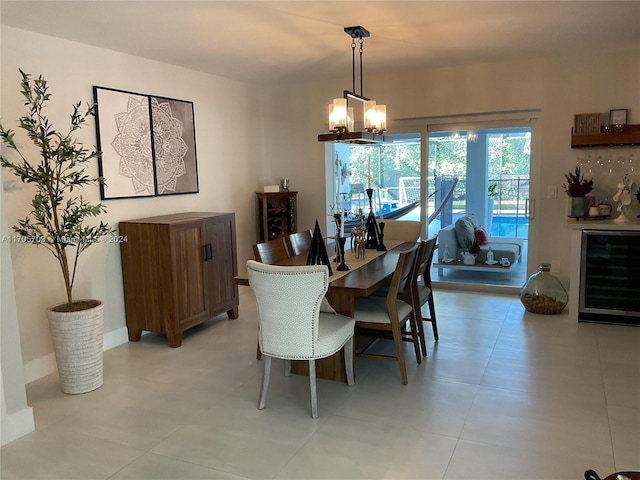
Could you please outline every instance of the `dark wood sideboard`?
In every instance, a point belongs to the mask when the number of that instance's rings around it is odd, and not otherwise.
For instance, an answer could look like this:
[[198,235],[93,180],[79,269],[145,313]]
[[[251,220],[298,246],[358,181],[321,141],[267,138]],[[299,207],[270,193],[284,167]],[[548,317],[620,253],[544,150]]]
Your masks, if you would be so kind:
[[239,291],[232,281],[237,272],[235,213],[188,212],[119,222],[119,234],[128,240],[120,244],[127,328],[130,341],[139,341],[143,330],[165,334],[170,347],[179,347],[182,342],[182,335],[184,331],[209,319],[226,312],[230,319],[238,318]]

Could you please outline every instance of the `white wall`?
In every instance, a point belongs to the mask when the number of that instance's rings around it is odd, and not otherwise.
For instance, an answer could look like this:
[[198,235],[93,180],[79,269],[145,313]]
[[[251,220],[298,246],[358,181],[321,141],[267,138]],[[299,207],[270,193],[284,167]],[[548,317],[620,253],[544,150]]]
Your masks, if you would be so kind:
[[[0,243],[0,277],[2,284],[0,295],[0,316],[1,320],[0,331],[0,405],[0,436],[1,444],[4,445],[35,429],[32,408],[27,406],[27,402],[19,332],[12,264],[10,254],[10,245],[6,243]],[[2,192],[0,192],[0,231],[3,236],[11,234],[7,226]],[[0,180],[4,173],[0,170]]]
[[[272,179],[266,179],[267,163],[261,147],[259,91],[253,86],[111,51],[7,27],[2,30],[2,120],[5,127],[16,129],[16,121],[23,112],[18,68],[48,80],[52,97],[48,113],[55,127],[67,125],[72,103],[79,101],[92,101],[92,85],[194,101],[200,193],[196,194],[105,201],[108,211],[105,220],[116,226],[119,221],[182,211],[236,212],[239,264],[251,255],[251,246],[255,241],[255,191]],[[11,248],[22,351],[28,381],[56,370],[45,311],[47,307],[65,301],[64,284],[56,261],[48,251],[28,245],[12,244]],[[105,331],[107,335],[122,332],[125,322],[119,247],[115,244],[97,244],[82,254],[74,294],[75,298],[97,298],[105,301]],[[13,225],[27,214],[33,190],[5,171],[3,186],[8,225]],[[86,145],[96,145],[96,134],[93,122],[80,131],[79,137]],[[99,201],[99,190],[97,186],[82,193],[92,201]],[[97,163],[91,166],[91,174],[97,174]],[[28,141],[19,133],[21,143]],[[26,148],[34,156],[36,151]]]
[[[536,265],[541,261],[561,260],[561,281],[569,287],[570,230],[567,226],[567,198],[561,187],[564,182],[564,173],[574,169],[577,159],[591,153],[603,152],[635,157],[636,181],[640,181],[640,149],[635,147],[588,150],[570,149],[570,138],[574,113],[604,112],[614,108],[630,108],[630,123],[640,123],[640,49],[623,52],[599,52],[588,56],[527,60],[513,62],[372,75],[365,73],[365,95],[387,104],[388,117],[392,120],[428,117],[425,121],[437,122],[439,117],[497,112],[541,110],[540,167],[531,172],[533,186],[532,197],[537,200],[536,219],[531,222],[530,240],[537,243],[537,258],[532,258],[530,264]],[[271,165],[280,175],[289,177],[294,189],[300,190],[299,200],[301,217],[308,222],[325,215],[324,204],[316,200],[324,195],[324,146],[317,141],[317,134],[325,131],[327,104],[350,85],[350,76],[335,81],[272,87],[265,99],[265,110],[279,113],[267,117],[265,151],[272,152]],[[615,185],[622,178],[623,170],[614,166],[614,174],[594,177],[596,194],[615,193]],[[549,185],[557,187],[557,198],[546,198]]]

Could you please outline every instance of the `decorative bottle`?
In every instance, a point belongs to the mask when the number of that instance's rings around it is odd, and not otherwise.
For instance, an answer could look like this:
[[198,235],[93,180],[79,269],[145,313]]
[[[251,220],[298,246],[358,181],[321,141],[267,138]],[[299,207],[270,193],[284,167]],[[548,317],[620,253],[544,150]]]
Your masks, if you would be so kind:
[[530,276],[520,292],[520,298],[523,305],[527,311],[539,314],[560,314],[565,307],[568,301],[568,296],[567,292],[558,279],[550,273],[551,264],[547,263],[540,263],[538,272]]

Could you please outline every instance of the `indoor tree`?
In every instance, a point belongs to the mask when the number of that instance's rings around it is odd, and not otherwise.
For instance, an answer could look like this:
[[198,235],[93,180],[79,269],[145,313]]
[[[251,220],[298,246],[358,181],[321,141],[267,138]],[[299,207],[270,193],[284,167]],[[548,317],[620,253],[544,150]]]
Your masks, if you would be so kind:
[[74,195],[78,189],[99,184],[103,179],[87,174],[88,163],[99,156],[99,151],[86,149],[75,137],[76,133],[96,111],[96,104],[88,104],[84,110],[79,102],[73,105],[69,128],[65,133],[55,129],[44,111],[51,97],[47,82],[42,76],[32,79],[30,75],[21,70],[21,92],[27,112],[17,120],[19,126],[38,150],[39,155],[32,158],[17,146],[14,130],[6,129],[0,122],[0,137],[4,146],[14,153],[15,160],[10,160],[4,153],[0,155],[1,165],[7,168],[23,182],[35,186],[35,192],[28,215],[12,228],[22,237],[21,241],[45,247],[53,254],[59,264],[65,283],[67,302],[57,308],[63,311],[74,311],[93,307],[83,302],[74,302],[72,295],[79,255],[106,235],[112,233],[112,229],[104,222],[91,225],[86,221],[107,211],[102,203],[93,204],[80,195]]

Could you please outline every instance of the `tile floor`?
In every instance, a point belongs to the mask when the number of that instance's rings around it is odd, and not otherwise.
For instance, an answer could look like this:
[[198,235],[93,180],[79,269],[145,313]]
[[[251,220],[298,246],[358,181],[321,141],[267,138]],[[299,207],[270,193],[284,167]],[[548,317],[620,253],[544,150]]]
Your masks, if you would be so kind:
[[255,361],[257,319],[252,293],[242,288],[239,320],[229,321],[222,316],[188,332],[180,349],[170,349],[159,335],[148,334],[138,343],[128,343],[105,353],[105,385],[86,395],[68,396],[61,393],[54,375],[28,385],[28,401],[35,411],[36,431],[1,448],[1,479],[535,479],[582,480],[585,469],[594,468],[602,477],[618,470],[640,470],[640,328],[574,323],[566,315],[542,316],[525,313],[517,297],[450,291],[435,291],[441,341],[435,343],[429,335],[429,356],[421,366],[409,360],[409,385],[401,385],[397,363],[356,358],[356,385],[352,387],[324,380],[318,382],[319,419],[310,419],[306,377],[284,377],[282,362],[275,361],[266,410],[256,410],[262,362]]

